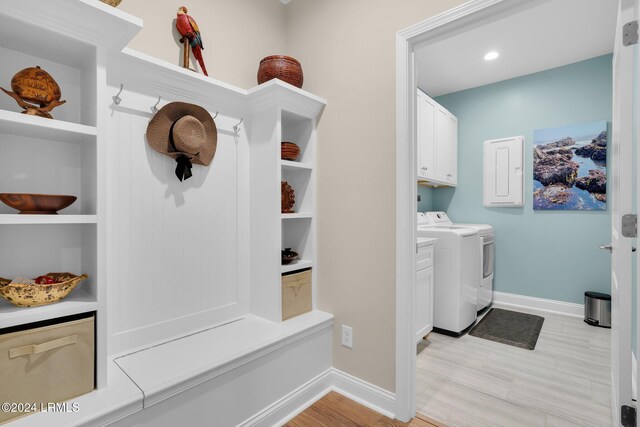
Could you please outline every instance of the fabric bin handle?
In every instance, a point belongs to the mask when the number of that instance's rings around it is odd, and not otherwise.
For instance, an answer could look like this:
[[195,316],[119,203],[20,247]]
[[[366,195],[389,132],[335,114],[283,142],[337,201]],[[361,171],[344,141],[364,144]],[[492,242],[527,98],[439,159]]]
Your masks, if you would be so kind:
[[78,335],[69,336],[39,344],[34,344],[13,348],[9,350],[9,360],[20,356],[32,354],[37,354],[52,350],[60,347],[77,343],[78,339]]
[[288,282],[285,286],[289,289],[292,289],[294,293],[294,296],[297,296],[302,286],[308,282],[305,280],[299,280],[297,281]]

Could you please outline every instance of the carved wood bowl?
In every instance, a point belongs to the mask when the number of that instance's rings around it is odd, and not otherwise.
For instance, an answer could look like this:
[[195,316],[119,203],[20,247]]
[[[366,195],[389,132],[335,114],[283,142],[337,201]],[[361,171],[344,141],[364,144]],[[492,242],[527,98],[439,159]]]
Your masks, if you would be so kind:
[[67,195],[53,195],[37,194],[15,193],[0,193],[0,201],[14,209],[19,210],[21,215],[22,214],[56,215],[58,211],[66,208],[72,204],[77,200],[77,196]]
[[298,159],[301,151],[299,146],[297,144],[290,142],[281,142],[281,158],[284,160],[294,161]]
[[293,209],[292,209],[295,203],[295,194],[293,188],[285,181],[281,181],[281,213],[294,213]]
[[0,278],[0,295],[15,306],[24,307],[30,307],[51,304],[59,301],[65,298],[81,281],[85,280],[88,276],[84,274],[80,276],[70,273],[48,273],[47,275],[61,282],[58,283],[46,284],[10,284],[11,280]]
[[120,4],[122,0],[99,0],[102,2],[114,7],[116,7]]
[[296,59],[288,56],[280,55],[271,55],[261,60],[257,76],[258,84],[261,84],[275,78],[279,79],[299,88],[302,88],[303,84],[303,73],[301,65]]

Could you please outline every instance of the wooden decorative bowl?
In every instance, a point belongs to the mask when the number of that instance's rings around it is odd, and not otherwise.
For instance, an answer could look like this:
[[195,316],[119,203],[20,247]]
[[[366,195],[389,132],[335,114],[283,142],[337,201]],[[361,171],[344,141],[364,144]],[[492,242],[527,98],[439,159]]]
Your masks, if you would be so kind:
[[116,7],[120,4],[122,0],[99,0],[102,2],[114,7]]
[[77,196],[67,195],[52,195],[38,194],[16,193],[0,193],[0,201],[11,207],[20,211],[19,214],[25,214],[56,215],[58,211],[66,208],[72,204],[77,200]]
[[65,298],[80,282],[89,277],[86,275],[77,276],[71,273],[49,273],[46,275],[60,281],[59,283],[47,284],[15,284],[11,285],[11,280],[0,278],[0,295],[15,306],[24,307],[30,307],[51,304],[59,301]]
[[285,181],[281,181],[281,213],[295,213],[292,209],[295,203],[295,194],[293,188]]
[[261,60],[257,76],[258,84],[261,84],[275,78],[279,79],[299,88],[302,88],[303,84],[303,72],[299,61],[291,57],[282,55],[271,55]]
[[293,161],[297,160],[301,152],[300,148],[297,144],[290,142],[281,142],[281,158],[285,160]]

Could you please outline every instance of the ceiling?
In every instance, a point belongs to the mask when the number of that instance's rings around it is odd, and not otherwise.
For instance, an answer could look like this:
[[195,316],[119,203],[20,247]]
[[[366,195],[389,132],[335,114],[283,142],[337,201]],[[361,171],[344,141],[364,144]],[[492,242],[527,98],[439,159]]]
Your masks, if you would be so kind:
[[[460,34],[456,34],[416,48],[415,53],[418,86],[432,97],[459,91],[549,69],[613,52],[618,2],[613,0],[546,0],[537,2],[533,6],[486,24]],[[501,55],[493,61],[484,61],[483,56],[490,51],[497,51]]]

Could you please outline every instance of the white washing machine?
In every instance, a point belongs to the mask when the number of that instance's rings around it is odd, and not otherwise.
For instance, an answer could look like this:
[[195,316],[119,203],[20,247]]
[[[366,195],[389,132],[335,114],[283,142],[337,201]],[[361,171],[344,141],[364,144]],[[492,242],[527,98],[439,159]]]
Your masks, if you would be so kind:
[[456,225],[443,225],[435,226],[427,224],[420,217],[423,213],[418,213],[419,222],[417,232],[418,237],[429,237],[438,239],[435,244],[434,267],[434,331],[452,335],[459,335],[463,333],[475,323],[477,316],[477,309],[478,273],[480,257],[479,252],[478,229],[471,227],[463,227]]
[[453,223],[445,212],[437,212],[425,212],[422,218],[419,215],[418,222],[423,221],[423,224],[438,226],[448,226],[452,225],[477,228],[479,237],[479,254],[480,258],[479,269],[479,284],[477,296],[477,311],[479,312],[489,307],[492,301],[493,293],[494,268],[495,258],[495,235],[493,227],[487,224],[469,224]]

